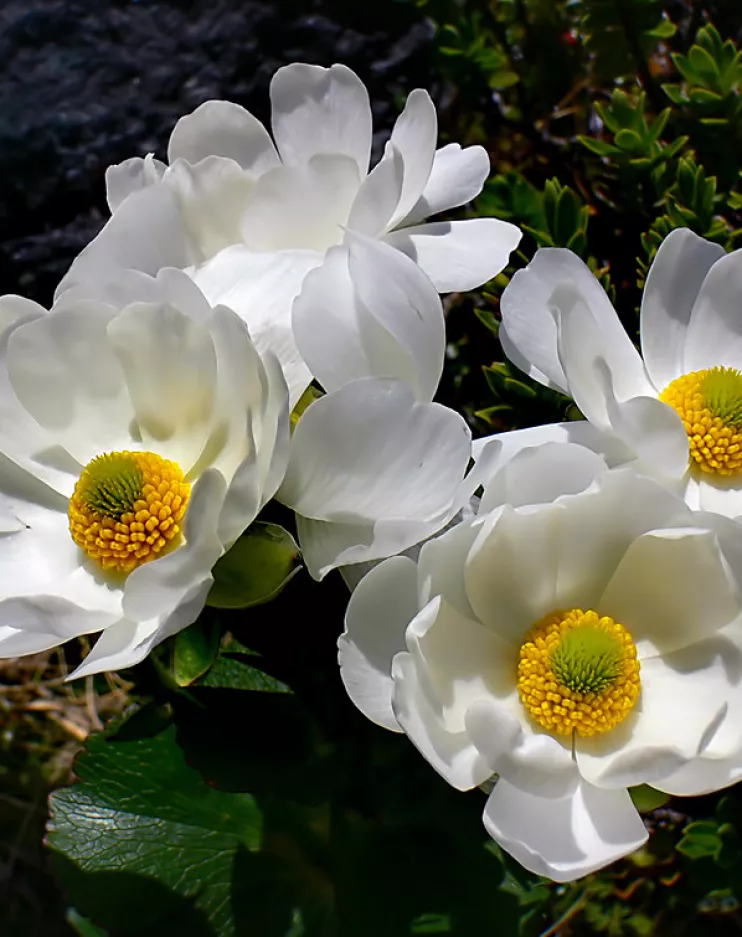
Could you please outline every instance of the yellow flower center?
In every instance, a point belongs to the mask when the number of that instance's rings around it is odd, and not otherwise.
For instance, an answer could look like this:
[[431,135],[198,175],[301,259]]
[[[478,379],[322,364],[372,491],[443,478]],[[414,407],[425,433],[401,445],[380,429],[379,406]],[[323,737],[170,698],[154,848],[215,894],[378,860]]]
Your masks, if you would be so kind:
[[539,621],[529,630],[520,649],[518,669],[518,690],[523,704],[532,718],[548,731],[556,734],[590,736],[609,731],[621,723],[632,710],[641,689],[636,647],[628,631],[608,616],[601,617],[593,610],[572,609],[552,613]]
[[85,468],[79,478],[69,503],[69,520],[72,539],[91,558],[106,570],[127,573],[158,556],[169,547],[176,546],[180,538],[182,520],[186,511],[191,488],[178,465],[153,453],[121,451],[103,454],[93,459]]
[[661,393],[660,399],[675,409],[681,417],[689,439],[691,464],[706,473],[728,476],[742,474],[742,372],[725,366],[687,373],[675,380]]

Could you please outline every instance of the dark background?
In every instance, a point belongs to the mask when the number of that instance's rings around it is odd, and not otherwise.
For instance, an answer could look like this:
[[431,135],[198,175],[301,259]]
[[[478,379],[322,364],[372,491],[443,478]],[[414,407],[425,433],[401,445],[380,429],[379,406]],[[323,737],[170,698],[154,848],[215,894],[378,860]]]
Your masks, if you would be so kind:
[[374,112],[377,150],[412,87],[427,87],[439,103],[443,94],[432,69],[432,27],[412,4],[385,0],[192,0],[0,0],[0,293],[18,292],[49,305],[56,285],[74,257],[101,227],[106,217],[104,175],[107,165],[151,151],[164,158],[168,137],[177,119],[210,98],[227,98],[244,105],[263,121],[269,121],[268,83],[273,72],[283,64],[298,60],[326,66],[340,60],[355,70],[368,86]]

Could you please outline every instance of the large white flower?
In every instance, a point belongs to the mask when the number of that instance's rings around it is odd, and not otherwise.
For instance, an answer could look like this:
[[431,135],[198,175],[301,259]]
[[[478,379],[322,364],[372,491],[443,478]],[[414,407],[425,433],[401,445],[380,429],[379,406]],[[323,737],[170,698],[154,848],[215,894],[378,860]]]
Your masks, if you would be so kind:
[[[282,362],[294,400],[311,377],[297,350],[291,330],[291,306],[308,271],[322,264],[329,249],[344,243],[347,231],[382,241],[412,258],[442,292],[477,287],[503,269],[521,234],[513,225],[492,218],[422,223],[426,217],[468,202],[479,193],[490,170],[485,149],[450,144],[436,151],[437,117],[426,91],[412,91],[379,163],[369,173],[372,121],[367,90],[348,67],[295,64],[279,69],[271,83],[273,139],[258,120],[238,105],[223,101],[209,101],[178,122],[169,141],[169,166],[150,157],[130,160],[107,170],[108,198],[113,215],[99,236],[76,259],[59,288],[105,286],[121,268],[134,268],[152,274],[162,267],[186,268],[213,303],[226,303],[246,320],[258,349],[271,348]],[[382,265],[375,274],[381,280],[386,276]],[[331,326],[321,333],[330,340]]]
[[166,271],[154,280],[135,273],[115,304],[62,300],[51,313],[17,296],[0,299],[0,529],[0,657],[37,653],[83,633],[104,632],[76,674],[84,674],[131,665],[144,658],[154,645],[196,620],[212,582],[211,568],[277,489],[285,470],[288,452],[288,394],[277,359],[258,355],[239,316],[225,307],[212,308],[187,276],[177,271]]
[[648,275],[642,302],[640,327],[642,357],[635,349],[598,281],[579,258],[565,249],[540,250],[526,269],[517,273],[502,296],[502,347],[512,362],[539,381],[572,396],[590,424],[624,445],[624,459],[639,461],[637,467],[682,492],[690,506],[734,517],[742,516],[742,318],[739,313],[742,290],[742,251],[726,255],[722,248],[682,228],[671,233],[661,245]]
[[499,776],[484,810],[484,824],[492,836],[528,869],[561,881],[576,879],[639,847],[648,835],[626,789],[644,782],[671,793],[696,794],[728,785],[742,776],[742,599],[731,565],[739,569],[739,542],[735,523],[717,515],[694,512],[663,486],[626,468],[607,471],[599,455],[573,443],[556,443],[507,454],[485,489],[478,515],[423,545],[418,562],[396,556],[373,568],[353,592],[339,645],[342,677],[352,700],[369,718],[388,729],[405,732],[432,766],[452,785],[464,791]]

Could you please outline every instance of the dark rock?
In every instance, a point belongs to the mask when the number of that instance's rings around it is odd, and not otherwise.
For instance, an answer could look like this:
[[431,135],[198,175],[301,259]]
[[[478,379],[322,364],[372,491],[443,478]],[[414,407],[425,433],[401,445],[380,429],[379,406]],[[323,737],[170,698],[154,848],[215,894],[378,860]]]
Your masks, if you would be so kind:
[[368,84],[374,107],[377,151],[397,112],[400,97],[416,86],[431,87],[431,28],[411,3],[383,0],[368,4],[347,0],[169,0],[4,0],[0,12],[0,121],[0,293],[19,292],[47,304],[63,271],[105,221],[104,173],[107,166],[133,155],[165,152],[168,136],[177,119],[209,98],[224,97],[244,105],[264,121],[269,115],[267,90],[270,77],[279,66],[297,60],[324,65],[343,60]]

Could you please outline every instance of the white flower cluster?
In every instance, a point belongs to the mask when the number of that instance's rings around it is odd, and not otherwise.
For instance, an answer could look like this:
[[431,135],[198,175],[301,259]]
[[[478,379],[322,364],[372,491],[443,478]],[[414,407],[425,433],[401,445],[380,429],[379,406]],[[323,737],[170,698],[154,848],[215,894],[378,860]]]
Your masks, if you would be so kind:
[[[627,789],[644,783],[674,794],[701,794],[742,778],[742,259],[681,229],[666,238],[646,279],[639,356],[594,275],[568,250],[541,250],[502,295],[501,343],[511,361],[533,378],[572,397],[586,420],[505,433],[474,442],[462,416],[433,402],[445,361],[445,323],[439,293],[472,289],[504,270],[521,234],[500,220],[426,221],[477,196],[490,170],[482,147],[436,146],[437,116],[426,91],[412,92],[378,163],[369,171],[372,130],[367,90],[350,69],[296,64],[278,70],[271,83],[272,135],[247,111],[229,102],[210,101],[177,122],[164,164],[148,155],[108,169],[110,220],[66,273],[50,312],[16,295],[0,298],[0,656],[40,652],[80,634],[102,632],[76,676],[128,666],[197,618],[207,598],[214,565],[274,496],[294,510],[305,563],[315,579],[340,566],[355,583],[339,645],[342,679],[353,702],[375,723],[406,735],[446,781],[463,791],[497,779],[485,806],[484,825],[499,844],[532,871],[566,882],[635,850],[648,836]],[[313,379],[324,391],[290,431],[289,414]]]

